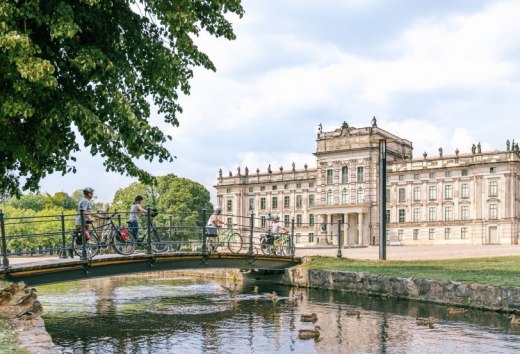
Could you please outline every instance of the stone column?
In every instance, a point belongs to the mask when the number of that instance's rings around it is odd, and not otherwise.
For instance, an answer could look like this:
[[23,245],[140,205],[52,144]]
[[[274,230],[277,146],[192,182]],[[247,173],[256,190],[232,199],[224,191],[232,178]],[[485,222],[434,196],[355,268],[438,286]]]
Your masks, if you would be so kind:
[[344,222],[345,220],[343,227],[343,246],[349,245],[350,244],[349,235],[349,224],[348,226],[349,220],[349,213],[344,213]]
[[364,227],[363,222],[363,213],[359,212],[361,213],[358,213],[358,225],[357,229],[358,231],[357,240],[357,244],[360,245],[363,243],[363,236],[364,232],[363,231]]

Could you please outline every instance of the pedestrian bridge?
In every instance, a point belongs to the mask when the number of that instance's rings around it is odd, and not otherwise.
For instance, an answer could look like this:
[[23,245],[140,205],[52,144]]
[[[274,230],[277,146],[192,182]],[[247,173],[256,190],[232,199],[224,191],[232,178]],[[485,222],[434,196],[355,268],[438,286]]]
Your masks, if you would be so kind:
[[211,253],[162,253],[158,254],[136,254],[125,256],[111,254],[101,255],[88,260],[74,259],[60,259],[31,262],[11,265],[5,268],[0,268],[0,278],[9,281],[23,281],[30,286],[112,276],[128,274],[185,269],[214,269],[221,268],[271,270],[282,270],[300,264],[302,259],[298,257],[241,254]]

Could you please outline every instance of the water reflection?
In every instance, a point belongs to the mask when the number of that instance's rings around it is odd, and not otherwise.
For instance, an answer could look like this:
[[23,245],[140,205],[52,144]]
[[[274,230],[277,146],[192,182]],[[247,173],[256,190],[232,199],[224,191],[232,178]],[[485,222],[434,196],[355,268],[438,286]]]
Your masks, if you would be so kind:
[[[234,298],[215,281],[173,277],[165,272],[161,277],[117,277],[41,287],[41,298],[46,310],[44,317],[48,330],[62,353],[92,353],[97,352],[136,353],[301,353],[520,353],[520,330],[510,326],[505,314],[472,310],[465,315],[449,316],[446,306],[354,295],[338,292],[282,287],[263,282],[239,284],[239,292]],[[300,322],[302,313],[316,313],[321,331],[320,341],[298,339],[298,331],[303,328],[313,328],[315,324]],[[418,326],[415,318],[432,316],[438,319],[434,326]],[[277,303],[266,298],[263,294],[276,291],[281,299]]]

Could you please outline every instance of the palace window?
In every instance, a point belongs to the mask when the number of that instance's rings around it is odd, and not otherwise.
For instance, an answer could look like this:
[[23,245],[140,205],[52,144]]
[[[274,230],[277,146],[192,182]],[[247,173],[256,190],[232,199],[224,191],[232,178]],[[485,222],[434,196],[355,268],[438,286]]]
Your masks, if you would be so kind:
[[231,193],[231,188],[227,188],[226,191],[227,193]]
[[296,195],[296,208],[302,208],[302,195]]
[[277,185],[273,185],[272,188],[272,190],[277,190]]
[[431,228],[429,230],[429,240],[434,240],[435,238],[435,229]]
[[404,231],[403,229],[399,229],[398,232],[398,240],[401,241],[403,240],[404,236]]
[[297,227],[301,227],[302,225],[302,216],[301,214],[297,214],[296,217],[296,225]]
[[403,175],[399,175],[399,181],[404,181],[405,180],[405,176]]
[[497,172],[497,168],[495,167],[490,167],[490,173],[496,173]]
[[260,189],[260,191],[265,191],[265,186],[261,186]]
[[309,188],[313,188],[314,187],[314,183],[313,182],[309,182]]
[[264,228],[266,227],[266,218],[265,216],[261,216],[261,227]]
[[297,189],[301,189],[301,183],[297,183],[296,186]]
[[414,208],[413,211],[413,222],[416,223],[420,222],[421,220],[420,216],[421,212],[420,214],[421,209],[419,208]]
[[447,199],[452,199],[453,197],[453,189],[452,185],[445,185],[444,188],[444,198]]
[[327,199],[326,197],[327,205],[332,205],[333,203],[333,194],[332,190],[329,190],[327,193]]
[[309,206],[314,206],[315,202],[315,197],[312,193],[310,196],[309,194]]
[[451,228],[446,228],[444,229],[445,239],[450,239],[451,237]]
[[453,219],[453,217],[452,206],[445,206],[445,211],[444,220],[447,221],[452,221]]
[[436,177],[436,174],[434,173],[429,173],[429,178],[432,179]]
[[342,183],[348,183],[348,166],[343,166],[342,169]]
[[497,197],[498,195],[498,182],[496,181],[490,181],[489,184],[489,197]]
[[419,229],[413,229],[413,240],[418,240],[419,238]]
[[309,243],[313,243],[314,241],[314,233],[309,233],[308,236],[308,241]]
[[249,192],[253,192],[254,190],[254,188],[253,187],[249,187]]
[[461,172],[461,176],[468,176],[468,170],[467,169],[463,169]]
[[462,205],[460,211],[460,219],[463,220],[469,220],[469,206],[467,205]]
[[254,198],[249,198],[249,210],[253,210],[254,208]]
[[419,186],[415,186],[413,189],[413,200],[416,201],[420,201],[421,197],[421,188]]
[[391,199],[390,194],[390,190],[388,187],[386,190],[386,196],[385,194],[386,200],[386,202],[389,203]]
[[309,217],[309,226],[314,226],[314,221],[315,223],[314,218],[314,214],[310,214]]
[[405,202],[406,200],[406,192],[405,188],[399,188],[398,191],[398,198],[399,202]]
[[398,222],[400,223],[404,223],[405,221],[405,209],[399,209],[398,212],[399,217]]
[[489,207],[489,219],[498,219],[497,204],[490,204]]
[[290,225],[290,216],[288,215],[284,215],[284,227],[289,227]]
[[277,209],[278,207],[278,197],[272,197],[272,209]]
[[429,200],[436,200],[437,198],[437,187],[434,185],[430,185],[428,189],[429,193]]
[[436,207],[429,207],[428,210],[428,221],[433,222],[437,220],[436,213]]
[[390,217],[391,213],[390,215],[390,210],[386,210],[385,215],[387,225],[389,222],[390,224]]
[[347,204],[348,202],[348,192],[347,188],[343,188],[342,193],[342,198],[341,196],[342,202],[342,204]]
[[262,197],[260,200],[260,209],[266,209],[266,198]]
[[420,174],[414,174],[414,180],[419,180],[420,178]]
[[284,196],[284,208],[290,208],[290,196]]
[[359,188],[357,191],[357,203],[363,203],[364,201],[364,193],[363,189]]
[[359,183],[364,182],[364,167],[357,167],[357,182]]
[[327,173],[326,182],[328,184],[332,184],[333,182],[333,171],[332,169],[328,169],[326,173]]
[[227,212],[232,212],[233,210],[233,204],[232,200],[227,200]]
[[466,227],[462,227],[461,230],[461,239],[466,239],[467,237],[468,232],[468,228]]
[[445,171],[445,177],[452,177],[452,171]]
[[462,183],[461,186],[461,198],[469,198],[469,184],[467,183]]

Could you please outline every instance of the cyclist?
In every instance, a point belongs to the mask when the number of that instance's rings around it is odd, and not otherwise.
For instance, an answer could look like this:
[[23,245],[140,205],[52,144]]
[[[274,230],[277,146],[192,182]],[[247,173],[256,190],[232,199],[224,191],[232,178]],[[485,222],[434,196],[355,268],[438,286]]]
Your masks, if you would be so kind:
[[273,217],[273,222],[271,228],[271,233],[274,235],[284,234],[289,232],[289,230],[280,224],[280,219],[277,215]]
[[218,234],[218,230],[223,226],[226,224],[219,218],[222,212],[221,206],[217,206],[214,211],[214,212],[210,217],[207,223],[206,232],[207,236],[215,236]]
[[133,204],[130,209],[129,218],[127,222],[129,229],[133,236],[136,242],[138,241],[139,233],[139,220],[144,212],[146,214],[146,210],[142,207],[141,203],[143,202],[144,198],[142,195],[138,194],[135,198]]
[[83,193],[84,197],[79,201],[76,218],[75,219],[75,223],[76,229],[75,236],[78,244],[81,244],[81,228],[82,224],[80,211],[83,210],[83,222],[85,225],[85,237],[87,241],[90,237],[88,231],[87,224],[91,224],[93,220],[92,210],[92,206],[91,201],[93,197],[94,189],[90,188],[91,187],[87,187],[83,189]]

